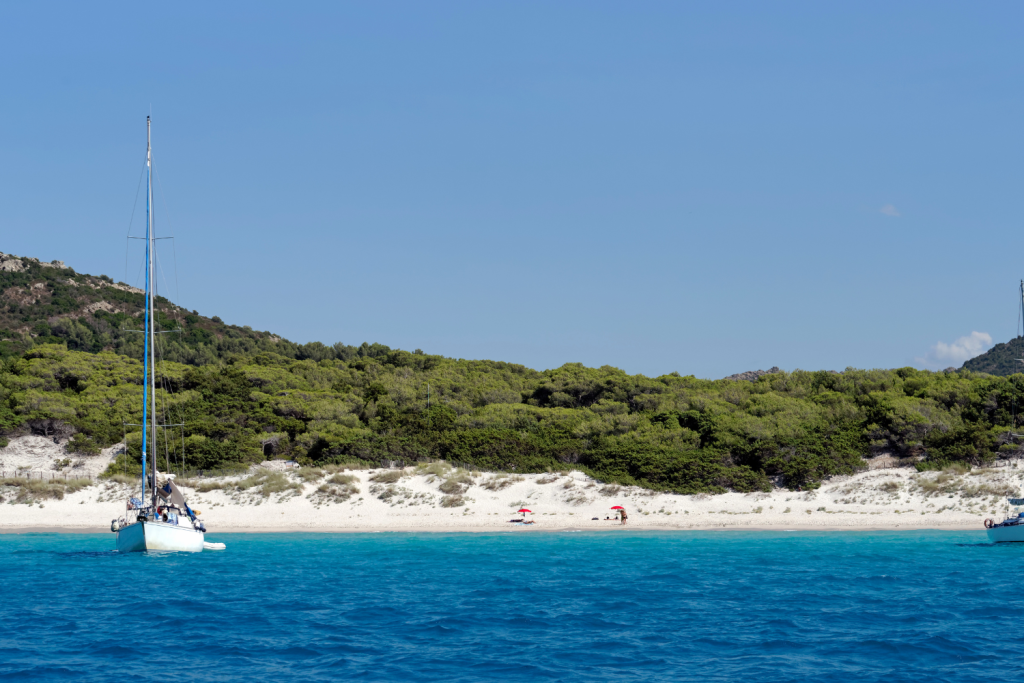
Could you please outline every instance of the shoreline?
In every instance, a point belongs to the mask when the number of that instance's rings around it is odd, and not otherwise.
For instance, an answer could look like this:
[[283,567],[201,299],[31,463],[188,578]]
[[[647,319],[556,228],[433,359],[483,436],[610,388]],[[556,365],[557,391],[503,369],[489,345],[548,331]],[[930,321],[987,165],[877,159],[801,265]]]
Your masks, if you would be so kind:
[[[374,532],[433,533],[677,531],[742,530],[808,531],[982,530],[986,517],[999,522],[1012,512],[1006,500],[1024,490],[1024,467],[919,472],[911,468],[875,469],[825,480],[818,489],[686,494],[668,493],[598,481],[575,470],[529,474],[462,470],[443,462],[423,463],[403,469],[349,469],[339,466],[298,468],[293,462],[267,461],[240,475],[175,480],[190,507],[200,513],[212,539],[219,533],[370,533]],[[109,533],[109,521],[125,517],[127,497],[139,495],[139,483],[122,477],[63,485],[59,478],[49,487],[8,478],[0,488],[0,533]],[[55,470],[62,453],[57,445],[39,437],[20,437],[0,451],[0,462],[13,470]],[[80,471],[95,477],[105,469],[115,453],[110,449],[84,463]],[[628,511],[628,526],[618,525],[618,508]],[[524,517],[535,524],[524,526],[511,523]]]
[[[603,533],[630,532],[656,533],[661,532],[747,531],[764,532],[798,532],[815,531],[828,532],[845,531],[868,532],[891,531],[985,531],[984,527],[971,525],[916,525],[876,526],[823,526],[815,525],[761,526],[742,527],[738,526],[707,525],[688,527],[595,527],[591,528],[570,526],[566,527],[456,527],[447,528],[427,527],[399,527],[382,529],[342,527],[335,528],[281,527],[257,527],[222,529],[218,533],[229,534],[278,534],[301,533],[331,535],[342,534],[396,533],[463,534],[595,532]],[[90,527],[34,526],[30,527],[0,527],[0,535],[12,535],[36,533],[100,534],[111,534],[109,528]],[[217,535],[217,531],[209,531],[208,535]]]

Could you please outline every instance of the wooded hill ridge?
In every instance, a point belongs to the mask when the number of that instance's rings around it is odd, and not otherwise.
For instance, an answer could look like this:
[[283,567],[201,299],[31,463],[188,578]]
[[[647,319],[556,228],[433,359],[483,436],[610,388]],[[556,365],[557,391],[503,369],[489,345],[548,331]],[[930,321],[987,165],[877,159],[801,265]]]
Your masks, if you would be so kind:
[[[915,459],[919,468],[938,468],[957,460],[980,464],[1020,452],[1013,436],[1024,391],[1024,374],[1002,377],[968,371],[934,373],[913,369],[750,373],[754,381],[704,380],[673,373],[652,379],[610,367],[588,368],[574,362],[546,372],[504,362],[461,360],[374,345],[295,344],[270,334],[204,317],[160,299],[159,325],[182,333],[159,335],[161,354],[158,395],[162,422],[185,424],[184,430],[158,442],[158,450],[174,470],[183,460],[186,470],[240,468],[267,458],[293,458],[303,463],[444,459],[491,470],[526,472],[579,468],[605,481],[686,493],[767,490],[776,484],[798,489],[815,488],[824,477],[855,472],[875,453]],[[122,440],[126,423],[141,422],[141,335],[126,330],[141,329],[142,294],[107,278],[78,274],[69,268],[22,259],[13,270],[0,258],[0,327],[0,431],[9,436],[32,432],[70,436],[69,452],[88,453]],[[138,472],[139,431],[128,432],[129,453],[113,467]]]
[[[47,263],[28,257],[18,257],[0,252],[0,358],[21,354],[34,346],[52,343],[65,343],[69,350],[89,352],[109,351],[141,360],[143,352],[142,319],[145,302],[142,290],[114,281],[106,275],[95,276],[79,274],[59,261]],[[162,358],[190,365],[217,364],[231,354],[249,354],[265,350],[293,359],[347,359],[385,353],[391,350],[378,344],[363,344],[360,348],[339,344],[329,347],[319,342],[296,344],[269,332],[258,332],[247,326],[226,325],[218,316],[205,317],[177,306],[161,296],[156,296],[156,330],[181,330],[171,334],[160,335]]]
[[1024,363],[1019,359],[1024,359],[1024,337],[1018,336],[1005,343],[997,344],[986,352],[965,362],[963,368],[976,372],[981,372],[995,375],[1006,376],[1024,371]]

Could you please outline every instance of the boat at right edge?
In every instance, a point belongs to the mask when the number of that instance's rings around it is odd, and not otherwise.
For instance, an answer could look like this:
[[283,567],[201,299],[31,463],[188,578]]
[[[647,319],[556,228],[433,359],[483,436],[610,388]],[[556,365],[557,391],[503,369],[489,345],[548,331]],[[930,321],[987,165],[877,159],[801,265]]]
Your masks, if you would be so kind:
[[[993,542],[1024,542],[1024,512],[1017,511],[1013,516],[1008,516],[1002,523],[996,523],[991,519],[984,520],[984,525],[987,530],[988,538]],[[1008,506],[1015,507],[1024,506],[1024,498],[1007,498]],[[1024,280],[1020,281],[1020,313],[1024,316]],[[1017,422],[1016,409],[1014,409],[1013,422],[1015,427]],[[1010,434],[1014,437],[1022,437],[1018,434]],[[1024,359],[1019,359],[1018,362],[1024,363]],[[1022,332],[1018,328],[1018,335]],[[1018,318],[1018,326],[1021,318]]]
[[[996,523],[991,519],[986,519],[984,523],[988,537],[993,542],[1024,542],[1024,512],[1018,512],[1014,516],[1010,516],[1000,523]],[[1007,500],[1010,506],[1024,506],[1024,498],[1008,498]]]

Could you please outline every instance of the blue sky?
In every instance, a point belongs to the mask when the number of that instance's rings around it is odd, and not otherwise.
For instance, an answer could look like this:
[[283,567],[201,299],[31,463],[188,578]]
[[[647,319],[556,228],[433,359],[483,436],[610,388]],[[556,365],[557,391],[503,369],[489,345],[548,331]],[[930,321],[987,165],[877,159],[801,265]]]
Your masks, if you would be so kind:
[[[146,113],[153,112],[160,233],[175,235],[178,295],[170,268],[165,293],[202,313],[300,341],[372,341],[456,357],[508,360],[543,369],[575,361],[656,375],[673,371],[711,378],[755,368],[947,367],[1015,334],[1024,232],[1021,59],[1018,34],[1024,7],[1014,3],[866,2],[516,3],[178,3],[164,8],[128,3],[6,3],[0,16],[0,251],[65,261],[78,270],[125,279],[125,240],[144,154]],[[140,256],[132,247],[127,281],[134,283]]]

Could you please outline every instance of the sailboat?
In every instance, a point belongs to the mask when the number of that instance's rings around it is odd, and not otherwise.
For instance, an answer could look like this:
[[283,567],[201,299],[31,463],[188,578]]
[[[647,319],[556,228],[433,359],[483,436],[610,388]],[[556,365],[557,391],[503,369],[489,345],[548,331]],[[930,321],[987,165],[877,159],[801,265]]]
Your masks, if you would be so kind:
[[[127,500],[125,517],[111,521],[111,531],[116,533],[116,545],[119,552],[149,551],[153,550],[198,552],[215,545],[204,543],[205,525],[197,519],[197,513],[188,506],[181,492],[169,477],[160,487],[158,483],[156,437],[158,429],[155,390],[155,302],[153,207],[153,170],[151,152],[151,120],[147,116],[147,143],[146,254],[143,383],[142,456],[141,497]],[[147,479],[147,459],[152,461],[151,475]]]

